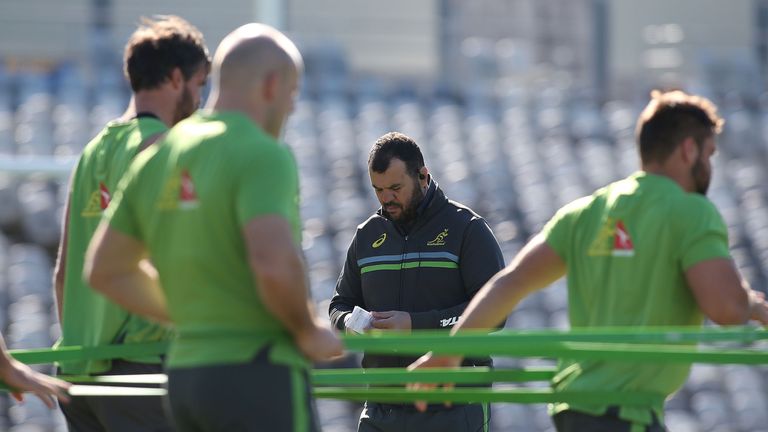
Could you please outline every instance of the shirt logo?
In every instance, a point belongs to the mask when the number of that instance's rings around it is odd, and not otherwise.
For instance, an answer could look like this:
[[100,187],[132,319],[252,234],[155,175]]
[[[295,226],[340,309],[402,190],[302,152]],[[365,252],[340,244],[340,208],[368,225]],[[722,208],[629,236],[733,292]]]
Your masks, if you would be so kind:
[[629,257],[634,256],[634,247],[629,233],[624,225],[623,221],[619,220],[616,225],[614,239],[614,245],[612,255],[615,256],[622,256]]
[[188,209],[196,207],[198,205],[198,201],[193,182],[188,170],[184,169],[181,173],[179,195],[180,207],[183,209]]
[[100,182],[99,188],[100,196],[100,208],[103,210],[107,208],[111,199],[110,194],[106,186],[103,182]]
[[158,210],[174,210],[179,209],[186,210],[194,208],[198,206],[198,200],[193,181],[188,171],[185,169],[181,171],[176,171],[166,180],[157,203]]
[[383,233],[379,238],[372,243],[372,247],[375,248],[377,248],[381,246],[385,241],[387,237],[386,233]]
[[437,235],[434,239],[426,243],[427,246],[442,246],[446,244],[444,240],[448,235],[448,229],[445,229]]
[[110,193],[104,183],[100,181],[98,190],[92,192],[86,205],[81,214],[84,217],[100,217],[102,213],[108,206],[111,199]]
[[634,246],[629,231],[622,220],[618,220],[608,217],[588,250],[588,256],[605,256],[628,257],[634,256]]

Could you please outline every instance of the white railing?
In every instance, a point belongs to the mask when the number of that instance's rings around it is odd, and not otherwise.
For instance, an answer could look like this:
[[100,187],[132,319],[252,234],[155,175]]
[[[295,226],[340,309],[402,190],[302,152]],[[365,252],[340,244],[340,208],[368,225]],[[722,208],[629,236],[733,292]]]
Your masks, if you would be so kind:
[[57,180],[62,179],[66,179],[70,176],[78,157],[28,156],[6,156],[0,155],[0,174],[9,174],[15,177],[33,176],[38,178],[42,177]]

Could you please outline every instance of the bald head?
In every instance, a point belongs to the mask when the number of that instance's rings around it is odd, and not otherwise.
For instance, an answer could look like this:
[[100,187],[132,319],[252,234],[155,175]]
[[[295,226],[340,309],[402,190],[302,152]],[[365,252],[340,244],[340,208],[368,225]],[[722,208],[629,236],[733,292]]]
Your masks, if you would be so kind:
[[273,73],[281,75],[300,72],[304,66],[300,53],[292,41],[279,31],[269,26],[256,23],[250,23],[242,26],[232,32],[223,39],[214,56],[212,68],[213,90],[225,91],[230,90],[242,92],[245,88],[258,83]]

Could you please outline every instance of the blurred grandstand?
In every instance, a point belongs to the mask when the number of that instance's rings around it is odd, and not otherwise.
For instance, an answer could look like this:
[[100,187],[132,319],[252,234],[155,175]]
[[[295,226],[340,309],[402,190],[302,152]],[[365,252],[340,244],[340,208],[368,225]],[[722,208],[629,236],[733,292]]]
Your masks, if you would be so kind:
[[[633,136],[634,122],[652,85],[686,77],[684,69],[666,68],[664,74],[642,76],[635,88],[614,90],[619,77],[606,86],[594,85],[609,72],[595,65],[598,55],[584,69],[559,57],[566,64],[531,60],[543,51],[518,39],[505,39],[500,35],[472,39],[466,26],[453,35],[461,49],[442,59],[443,64],[460,65],[461,76],[420,77],[373,74],[355,66],[339,44],[316,44],[306,32],[303,42],[307,68],[301,99],[290,122],[286,139],[296,152],[301,171],[304,248],[309,265],[313,297],[324,312],[354,228],[377,208],[365,167],[368,149],[379,135],[394,129],[413,136],[424,150],[428,166],[449,197],[468,204],[490,221],[508,261],[561,205],[634,171],[638,165]],[[16,63],[0,50],[0,166],[0,324],[11,348],[49,347],[59,335],[51,289],[52,257],[58,242],[69,168],[85,144],[107,121],[120,115],[129,95],[119,68],[119,55],[88,63],[51,60]],[[756,289],[766,292],[768,276],[768,94],[758,92],[765,84],[759,61],[725,63],[712,56],[703,59],[691,89],[715,99],[727,121],[709,195],[728,222],[733,255],[742,273]],[[688,383],[667,405],[667,425],[674,432],[768,432],[768,367],[695,366]],[[526,300],[508,319],[508,328],[567,328],[566,289],[562,281]],[[0,398],[0,429],[21,432],[64,430],[62,417],[32,398],[20,406],[4,398]],[[493,430],[536,432],[553,430],[544,405],[494,405]],[[338,401],[318,401],[325,432],[355,431],[358,405]],[[444,1],[443,18],[471,20],[474,15],[462,15],[458,2]],[[601,1],[580,1],[578,5],[598,6],[590,22],[599,28]],[[498,366],[531,365],[534,361],[499,358]],[[768,6],[761,1],[753,2],[762,19],[768,27]],[[578,58],[582,46],[569,51]]]

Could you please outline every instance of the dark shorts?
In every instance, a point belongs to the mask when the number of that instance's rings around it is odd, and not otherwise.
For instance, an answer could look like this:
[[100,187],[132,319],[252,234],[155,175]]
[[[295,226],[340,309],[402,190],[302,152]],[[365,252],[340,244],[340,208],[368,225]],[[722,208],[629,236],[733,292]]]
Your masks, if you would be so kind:
[[[69,403],[60,405],[66,419],[69,432],[168,432],[174,430],[164,408],[163,399],[155,396],[109,397],[81,396],[83,397],[72,397]],[[120,360],[113,360],[111,369],[103,375],[157,374],[164,373],[162,365],[158,364],[137,363]]]
[[427,411],[423,413],[416,411],[412,404],[383,404],[367,402],[361,414],[358,426],[358,432],[486,432],[490,430],[490,408],[488,404],[465,404],[457,405],[447,408],[441,405],[430,405]]
[[597,432],[634,432],[638,430],[646,432],[665,432],[666,430],[663,424],[661,424],[655,414],[653,414],[653,423],[646,427],[639,426],[618,417],[619,407],[609,407],[606,413],[601,416],[597,416],[571,410],[562,411],[553,417],[554,424],[558,432],[580,432],[584,431]]
[[272,363],[268,360],[265,348],[250,363],[173,369],[169,370],[169,402],[174,421],[179,432],[254,432],[258,431],[305,432],[319,431],[311,391],[305,370]]

